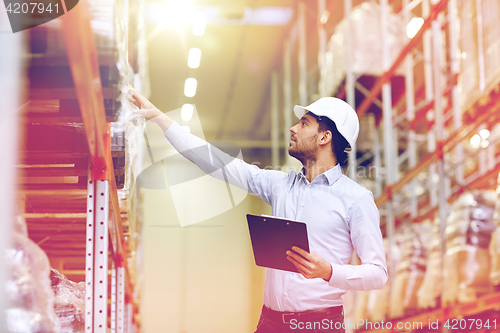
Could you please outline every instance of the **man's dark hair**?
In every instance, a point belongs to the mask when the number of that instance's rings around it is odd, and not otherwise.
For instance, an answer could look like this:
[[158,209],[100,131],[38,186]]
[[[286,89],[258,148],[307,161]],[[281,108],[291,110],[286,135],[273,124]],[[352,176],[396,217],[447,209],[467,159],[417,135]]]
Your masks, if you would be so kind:
[[329,130],[332,134],[332,151],[336,158],[338,163],[343,164],[347,161],[347,152],[344,151],[349,145],[347,141],[338,131],[335,123],[326,117],[316,115],[311,112],[307,112],[306,114],[311,116],[315,118],[319,125],[318,131],[323,132]]

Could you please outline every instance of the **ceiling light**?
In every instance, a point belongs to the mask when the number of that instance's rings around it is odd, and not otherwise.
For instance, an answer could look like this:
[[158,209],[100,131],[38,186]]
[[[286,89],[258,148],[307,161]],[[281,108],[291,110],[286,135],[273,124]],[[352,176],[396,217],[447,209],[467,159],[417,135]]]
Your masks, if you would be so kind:
[[489,141],[487,140],[483,140],[481,143],[481,147],[483,148],[487,148],[489,145]]
[[184,126],[186,125],[180,127],[186,131],[186,132],[190,133],[190,127],[188,126]]
[[477,134],[475,134],[470,140],[470,145],[471,143],[472,147],[477,148],[480,146],[481,142],[481,137]]
[[181,112],[181,116],[182,120],[186,121],[190,121],[191,120],[193,115],[194,107],[192,104],[184,104],[182,107]]
[[325,10],[321,16],[320,19],[320,23],[322,24],[326,24],[328,21],[330,14],[331,13],[327,10]]
[[188,59],[188,66],[191,68],[198,68],[200,64],[201,54],[201,50],[198,48],[191,48],[189,52]]
[[201,36],[204,34],[206,22],[207,17],[205,13],[195,13],[193,17],[193,34],[197,36]]
[[424,19],[420,17],[415,17],[408,23],[407,28],[407,34],[408,38],[412,38],[415,36],[422,26],[424,22]]
[[184,93],[186,97],[194,97],[196,93],[197,84],[197,80],[194,78],[187,78],[185,82]]
[[488,139],[488,138],[490,135],[490,131],[487,129],[481,129],[479,132],[479,136],[484,140]]

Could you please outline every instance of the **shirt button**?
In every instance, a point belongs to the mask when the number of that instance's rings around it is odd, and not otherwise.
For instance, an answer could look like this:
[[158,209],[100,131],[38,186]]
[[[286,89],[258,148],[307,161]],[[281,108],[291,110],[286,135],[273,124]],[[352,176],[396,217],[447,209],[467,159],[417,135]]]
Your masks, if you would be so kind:
[[303,207],[305,207],[305,204],[300,205]]
[[308,187],[311,188],[311,185],[309,183]]
[[284,295],[286,298],[288,295],[288,293],[285,292]]

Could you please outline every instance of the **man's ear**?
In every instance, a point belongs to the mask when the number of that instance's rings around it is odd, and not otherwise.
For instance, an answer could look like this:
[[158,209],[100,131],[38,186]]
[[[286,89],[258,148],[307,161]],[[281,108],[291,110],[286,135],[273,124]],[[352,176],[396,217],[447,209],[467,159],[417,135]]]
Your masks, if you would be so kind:
[[322,145],[326,145],[332,141],[332,134],[330,130],[326,130],[326,131],[321,132],[319,136],[319,145],[324,146]]

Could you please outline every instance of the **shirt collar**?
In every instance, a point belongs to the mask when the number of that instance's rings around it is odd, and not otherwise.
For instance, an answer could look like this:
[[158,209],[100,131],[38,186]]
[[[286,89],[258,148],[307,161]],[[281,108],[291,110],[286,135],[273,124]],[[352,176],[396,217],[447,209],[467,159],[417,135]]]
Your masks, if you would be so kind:
[[[340,177],[342,174],[340,164],[337,164],[336,166],[330,169],[319,175],[317,176],[320,177],[326,177],[327,180],[329,185],[331,185],[337,181]],[[299,179],[303,178],[306,179],[304,172],[304,167],[298,172]]]

